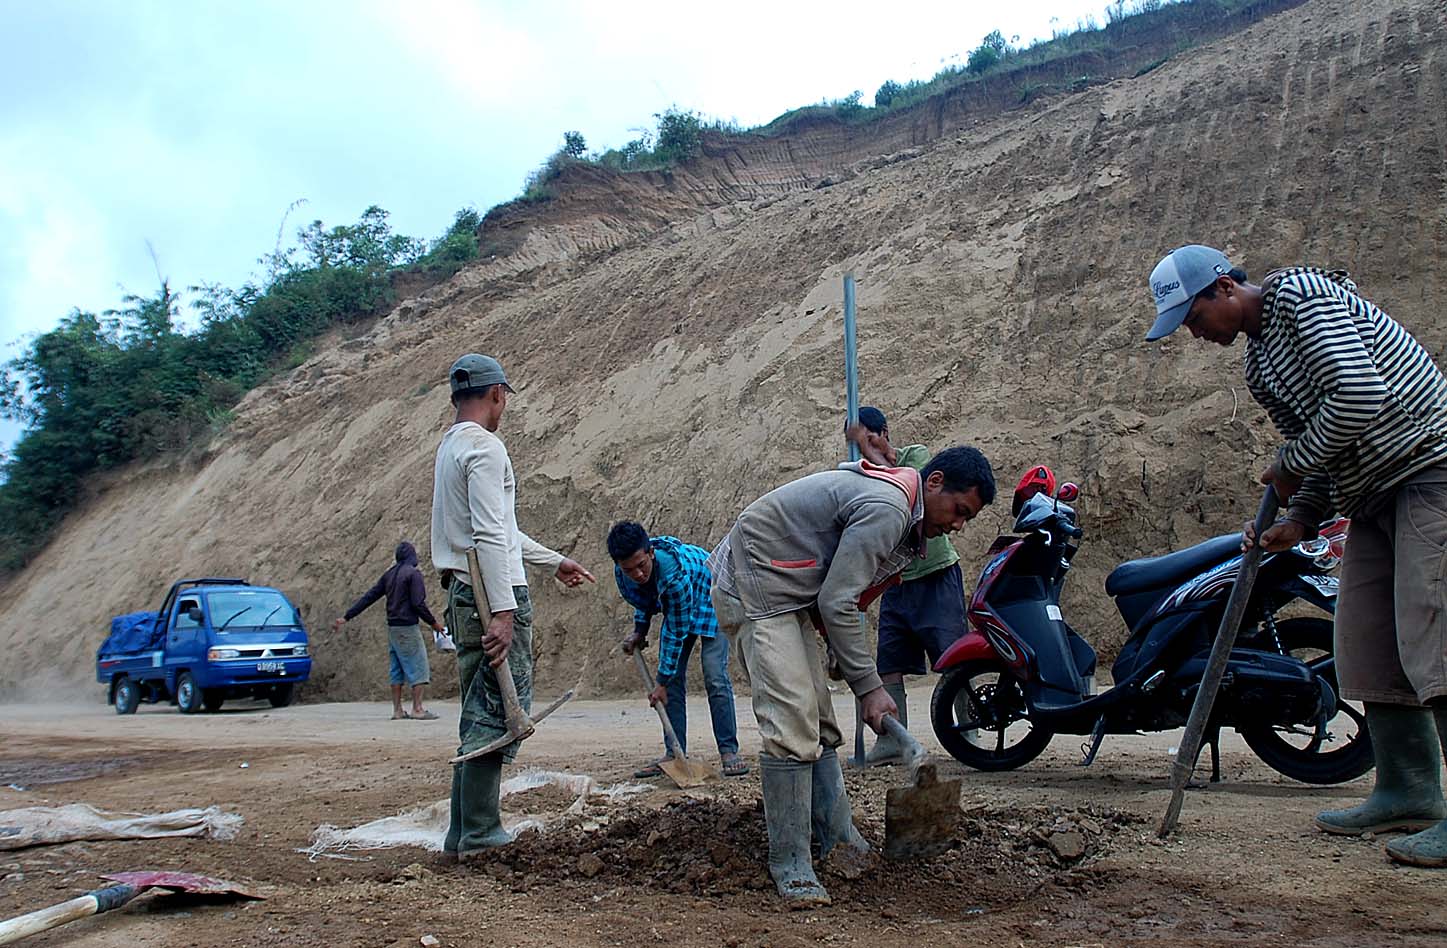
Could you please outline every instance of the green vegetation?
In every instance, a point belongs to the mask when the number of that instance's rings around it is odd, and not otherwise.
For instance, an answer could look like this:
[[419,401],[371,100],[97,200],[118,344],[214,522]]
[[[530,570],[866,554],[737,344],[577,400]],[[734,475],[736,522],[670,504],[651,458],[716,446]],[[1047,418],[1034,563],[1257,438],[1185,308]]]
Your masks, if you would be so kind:
[[310,355],[314,339],[325,330],[369,317],[394,302],[393,279],[401,270],[447,276],[477,255],[479,214],[471,208],[460,211],[446,232],[430,243],[392,233],[385,210],[371,206],[356,224],[328,228],[316,220],[297,231],[297,245],[261,258],[265,276],[234,289],[212,284],[188,289],[190,307],[200,323],[192,332],[178,329],[184,299],[164,279],[154,296],[125,295],[119,308],[98,314],[74,310],[54,329],[36,337],[0,374],[0,413],[27,426],[4,464],[0,496],[0,570],[17,569],[41,548],[92,476],[126,463],[181,449],[231,423],[232,408],[245,392],[275,372],[296,367]]
[[[587,155],[581,133],[565,132],[565,146],[529,177],[520,201],[527,202],[550,199],[553,183],[570,161],[582,161],[626,172],[668,169],[698,155],[705,131],[768,136],[784,133],[804,118],[831,119],[861,125],[972,83],[1013,82],[1014,101],[1023,104],[1051,91],[1080,91],[1104,77],[1077,74],[1060,83],[1031,78],[1027,71],[1087,54],[1137,46],[1141,34],[1162,31],[1177,38],[1172,47],[1177,51],[1190,47],[1200,24],[1214,23],[1259,4],[1261,0],[1106,0],[1103,10],[1104,26],[1092,15],[1055,31],[1051,38],[1021,48],[1018,37],[1005,37],[998,29],[988,33],[967,55],[964,62],[944,66],[930,80],[884,81],[875,93],[872,107],[865,105],[860,91],[786,112],[765,125],[744,130],[733,123],[706,120],[698,114],[673,108],[655,117],[658,131],[636,130],[638,136],[621,147]],[[1166,61],[1158,59],[1135,74],[1142,74]]]

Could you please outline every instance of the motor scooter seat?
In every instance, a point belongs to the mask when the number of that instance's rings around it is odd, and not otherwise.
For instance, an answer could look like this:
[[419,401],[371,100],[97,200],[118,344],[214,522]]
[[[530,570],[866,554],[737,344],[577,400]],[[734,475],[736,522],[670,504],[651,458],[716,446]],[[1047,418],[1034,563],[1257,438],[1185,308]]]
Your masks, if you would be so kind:
[[1106,582],[1106,592],[1113,597],[1176,585],[1192,576],[1229,559],[1240,553],[1241,533],[1234,533],[1211,539],[1185,549],[1160,556],[1129,561],[1120,565],[1108,575]]

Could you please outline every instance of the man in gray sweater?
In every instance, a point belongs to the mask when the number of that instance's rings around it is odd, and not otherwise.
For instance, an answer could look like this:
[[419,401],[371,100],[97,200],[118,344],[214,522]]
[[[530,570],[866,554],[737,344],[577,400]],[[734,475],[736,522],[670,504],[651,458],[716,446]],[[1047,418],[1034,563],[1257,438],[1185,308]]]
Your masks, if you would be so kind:
[[869,848],[854,826],[836,750],[843,739],[835,718],[815,631],[823,634],[846,683],[860,701],[865,721],[879,734],[885,717],[898,711],[882,684],[858,615],[913,560],[923,554],[926,540],[958,530],[994,498],[995,486],[988,460],[975,448],[955,447],[938,454],[920,471],[854,462],[783,485],[748,506],[709,558],[713,602],[721,629],[735,642],[750,682],[763,747],[760,759],[769,842],[769,869],[780,895],[796,904],[827,904],[830,898],[815,874],[810,856],[811,823],[823,858],[839,843],[861,854]]

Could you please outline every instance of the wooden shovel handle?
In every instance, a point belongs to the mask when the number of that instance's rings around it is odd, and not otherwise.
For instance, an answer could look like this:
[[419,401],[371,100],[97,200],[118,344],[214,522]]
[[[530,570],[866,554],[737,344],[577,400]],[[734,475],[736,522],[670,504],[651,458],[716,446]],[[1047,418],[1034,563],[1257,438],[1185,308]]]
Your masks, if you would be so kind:
[[[662,705],[653,705],[654,709],[657,713],[666,735],[673,748],[675,753],[680,759],[687,760],[687,756]],[[634,662],[644,685],[646,693],[651,693],[656,685],[656,681],[649,671],[640,650],[635,649],[633,653]]]
[[55,928],[61,925],[122,906],[141,893],[143,888],[129,885],[117,885],[90,892],[71,900],[0,922],[0,945],[7,945],[26,937]]
[[[533,724],[521,706],[511,671],[509,660],[505,660],[494,669],[499,685],[499,689],[504,706],[506,722],[509,732],[516,739],[522,739],[534,732]],[[483,616],[490,616],[490,603],[481,576],[480,566],[475,548],[469,547],[466,556],[472,581],[476,611],[485,631],[487,624]]]

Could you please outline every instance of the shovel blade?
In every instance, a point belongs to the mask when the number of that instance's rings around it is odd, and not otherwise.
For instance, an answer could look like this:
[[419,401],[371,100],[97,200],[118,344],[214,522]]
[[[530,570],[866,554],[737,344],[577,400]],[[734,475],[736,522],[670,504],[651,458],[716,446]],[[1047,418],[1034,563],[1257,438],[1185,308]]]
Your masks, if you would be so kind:
[[659,762],[660,769],[680,788],[696,787],[705,784],[715,776],[713,769],[703,762],[683,757],[670,758]]
[[927,858],[942,853],[952,845],[960,812],[959,801],[962,783],[960,778],[939,782],[934,764],[927,763],[919,766],[914,785],[888,789],[886,796],[885,833],[884,855],[891,860],[903,860]]
[[133,886],[139,889],[158,888],[174,892],[207,895],[228,895],[248,899],[260,900],[264,897],[230,881],[197,874],[165,871],[138,871],[101,875],[103,879]]

